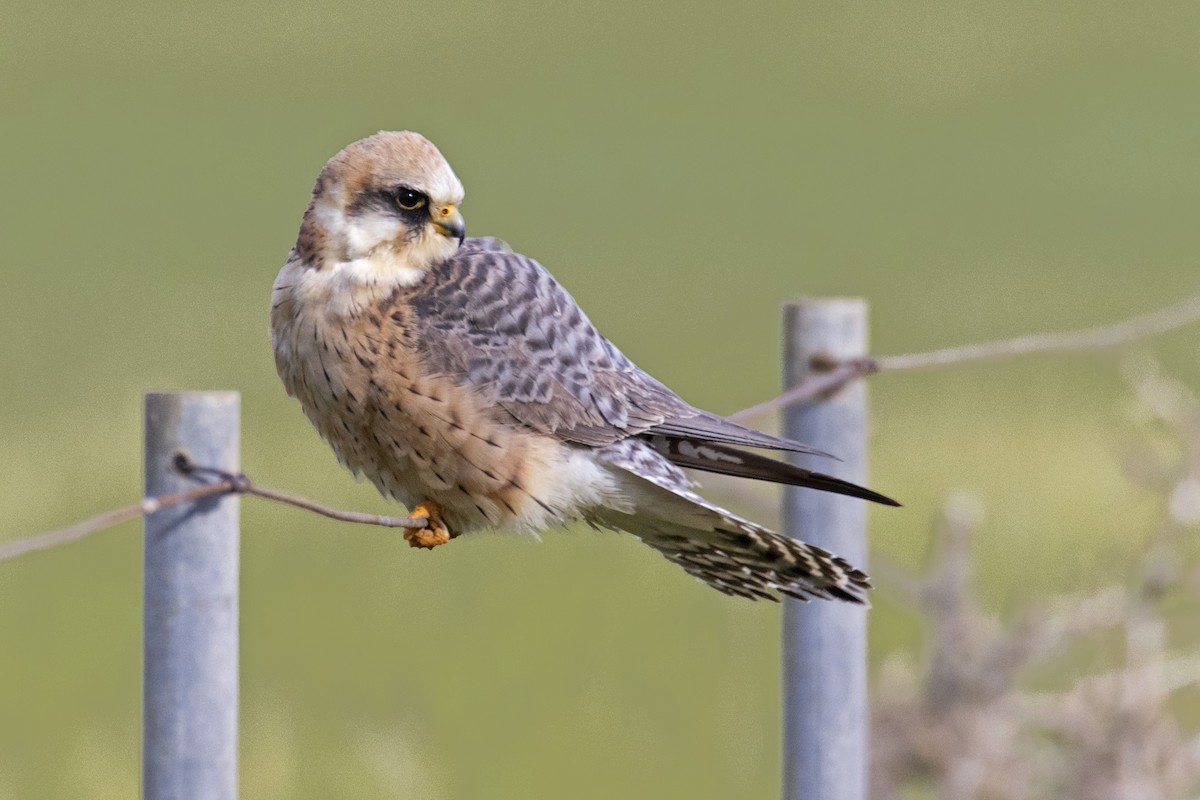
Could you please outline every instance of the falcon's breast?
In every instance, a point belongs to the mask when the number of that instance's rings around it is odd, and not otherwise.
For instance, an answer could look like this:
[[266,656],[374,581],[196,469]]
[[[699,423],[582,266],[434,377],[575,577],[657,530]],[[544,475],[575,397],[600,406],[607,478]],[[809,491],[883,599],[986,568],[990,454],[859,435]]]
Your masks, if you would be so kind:
[[[300,265],[285,266],[277,283],[271,321],[277,368],[287,389],[348,469],[371,480],[381,491],[408,505],[431,499],[441,504],[447,522],[456,532],[482,527],[542,528],[579,515],[584,508],[619,501],[612,473],[589,452],[545,430],[524,424],[509,409],[510,404],[546,404],[545,421],[559,422],[578,409],[553,410],[555,387],[545,377],[526,378],[535,362],[544,377],[559,367],[550,354],[557,340],[530,299],[549,300],[542,270],[495,269],[493,251],[468,239],[455,258],[433,267],[415,284],[398,287],[385,297],[350,304],[353,313],[335,315],[327,298],[303,285],[315,279]],[[537,265],[523,258],[516,266]]]

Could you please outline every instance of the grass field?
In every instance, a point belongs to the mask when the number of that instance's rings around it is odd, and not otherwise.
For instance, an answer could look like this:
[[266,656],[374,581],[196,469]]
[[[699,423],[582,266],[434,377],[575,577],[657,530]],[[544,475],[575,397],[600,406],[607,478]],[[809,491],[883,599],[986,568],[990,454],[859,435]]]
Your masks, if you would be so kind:
[[[466,185],[468,231],[498,235],[548,266],[628,355],[697,405],[728,413],[773,395],[779,383],[778,305],[798,293],[863,295],[871,299],[874,350],[893,353],[1123,318],[1195,292],[1200,241],[1200,51],[1194,45],[1200,10],[1194,3],[886,2],[868,7],[828,4],[397,4],[325,7],[305,2],[264,6],[6,3],[0,16],[0,266],[7,286],[0,296],[0,539],[51,527],[136,498],[140,487],[140,400],[143,390],[234,388],[244,395],[244,466],[256,479],[340,506],[382,511],[388,506],[344,473],[276,381],[266,332],[268,295],[322,161],[344,144],[382,128],[418,129],[438,143]],[[246,501],[243,560],[242,796],[289,798],[772,798],[778,789],[777,608],[730,600],[694,582],[630,538],[571,530],[535,543],[514,536],[480,537],[429,554],[410,551],[393,532],[357,529]],[[873,378],[873,485],[907,505],[871,513],[874,549],[908,566],[921,563],[930,520],[948,491],[974,489],[990,512],[978,547],[980,591],[999,610],[1018,608],[1027,597],[1119,579],[1158,501],[1124,482],[1116,459],[1125,435],[1119,354],[1104,353]],[[126,798],[137,795],[140,686],[140,537],[134,524],[57,551],[0,565],[0,798]],[[873,658],[920,647],[919,622],[880,592],[872,618]],[[1171,371],[1196,382],[1197,333],[1166,335],[1152,346]],[[773,522],[771,494],[739,510]]]

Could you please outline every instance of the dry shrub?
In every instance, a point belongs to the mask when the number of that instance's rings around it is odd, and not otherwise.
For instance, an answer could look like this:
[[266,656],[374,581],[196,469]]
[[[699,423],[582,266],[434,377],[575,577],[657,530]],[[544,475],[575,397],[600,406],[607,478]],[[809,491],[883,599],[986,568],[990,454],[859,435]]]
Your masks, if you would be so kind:
[[[1175,642],[1167,619],[1200,618],[1200,573],[1188,534],[1200,520],[1200,401],[1186,386],[1164,375],[1153,361],[1132,362],[1125,371],[1134,398],[1130,408],[1133,434],[1123,461],[1130,480],[1163,494],[1162,512],[1140,561],[1134,559],[1127,582],[1087,594],[1052,598],[1003,623],[983,607],[971,591],[971,539],[982,518],[982,506],[967,494],[950,498],[936,524],[934,554],[929,572],[918,578],[893,568],[880,574],[882,589],[902,595],[922,613],[928,630],[928,647],[921,670],[896,658],[885,665],[876,685],[872,727],[872,797],[881,800],[933,797],[955,800],[1153,800],[1200,797],[1200,737],[1176,720],[1177,691],[1200,682],[1200,656],[1187,654],[1188,644]],[[1120,642],[1119,654],[1104,667],[1094,667],[1063,688],[1033,688],[1035,675],[1066,671],[1064,655],[1107,637]]]

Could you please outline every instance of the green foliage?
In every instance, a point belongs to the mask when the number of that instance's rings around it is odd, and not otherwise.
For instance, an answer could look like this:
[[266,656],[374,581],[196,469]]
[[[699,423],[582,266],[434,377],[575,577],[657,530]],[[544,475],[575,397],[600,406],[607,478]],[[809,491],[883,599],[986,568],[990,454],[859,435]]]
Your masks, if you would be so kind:
[[[699,405],[728,412],[773,395],[778,381],[777,305],[797,293],[870,296],[877,351],[890,353],[1109,320],[1164,304],[1194,290],[1200,196],[1198,6],[1106,3],[646,4],[166,4],[124,0],[103,4],[6,4],[0,36],[0,239],[6,288],[0,296],[0,537],[42,530],[133,499],[139,490],[140,392],[153,389],[230,388],[243,392],[245,468],[258,479],[340,506],[382,511],[388,506],[343,473],[275,379],[265,327],[268,294],[322,161],[348,141],[382,128],[414,128],[437,141],[466,184],[468,230],[499,235],[553,269],[601,327],[638,362]],[[459,542],[433,553],[409,551],[392,532],[358,530],[247,500],[243,572],[243,781],[246,797],[773,797],[778,773],[776,609],[721,598],[627,538],[573,530],[536,545],[510,536]],[[1126,486],[1112,457],[1121,398],[1114,357],[1104,354],[873,378],[874,486],[905,501],[906,509],[872,514],[875,547],[902,563],[918,563],[933,513],[949,489],[974,488],[990,509],[977,543],[983,596],[1002,607],[1031,594],[1100,584],[1120,576],[1153,502]],[[136,525],[0,568],[0,797],[133,797],[138,786],[140,557]],[[915,647],[913,622],[881,595],[872,618],[875,654]],[[1176,333],[1158,347],[1171,370],[1194,379],[1195,334]],[[740,509],[769,520],[771,507]]]

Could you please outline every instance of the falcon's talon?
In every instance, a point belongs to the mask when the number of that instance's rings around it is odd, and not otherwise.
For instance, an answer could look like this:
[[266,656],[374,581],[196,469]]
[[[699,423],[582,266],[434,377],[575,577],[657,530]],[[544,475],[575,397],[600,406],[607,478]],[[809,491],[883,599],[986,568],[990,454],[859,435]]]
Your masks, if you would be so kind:
[[440,506],[432,501],[426,501],[415,506],[407,517],[411,519],[422,519],[426,521],[426,526],[422,528],[406,529],[404,537],[411,547],[430,549],[449,542],[455,536],[449,530],[442,519]]

